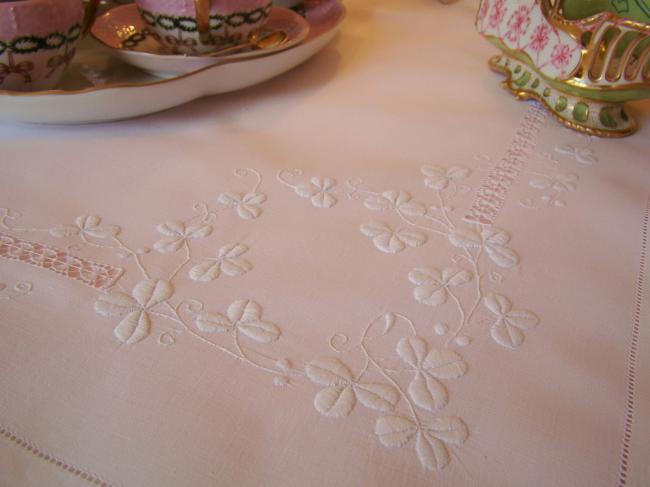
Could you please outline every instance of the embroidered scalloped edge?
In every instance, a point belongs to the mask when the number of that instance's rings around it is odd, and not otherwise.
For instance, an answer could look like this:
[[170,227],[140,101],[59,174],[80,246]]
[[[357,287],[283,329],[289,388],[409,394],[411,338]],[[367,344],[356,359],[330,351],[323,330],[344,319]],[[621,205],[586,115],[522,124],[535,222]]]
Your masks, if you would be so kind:
[[621,454],[621,461],[619,469],[619,477],[617,485],[620,487],[627,485],[627,480],[629,465],[630,445],[634,417],[637,358],[641,316],[641,312],[643,304],[643,300],[646,266],[648,234],[648,226],[650,218],[650,195],[647,200],[643,222],[642,235],[641,252],[635,299],[635,303],[634,320],[630,342],[628,358],[627,385],[625,422]]
[[19,447],[39,458],[90,483],[102,487],[114,487],[111,483],[100,476],[95,474],[91,474],[75,465],[67,463],[59,458],[46,452],[32,443],[20,437],[11,430],[0,425],[0,436],[5,438]]

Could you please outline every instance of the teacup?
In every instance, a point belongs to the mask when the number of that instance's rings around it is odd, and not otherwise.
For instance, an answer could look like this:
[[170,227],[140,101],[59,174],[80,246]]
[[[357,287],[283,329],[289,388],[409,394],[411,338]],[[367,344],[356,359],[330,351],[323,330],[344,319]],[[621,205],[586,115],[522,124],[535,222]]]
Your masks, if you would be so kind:
[[45,90],[54,87],[74,57],[79,40],[87,29],[97,6],[98,0],[90,0],[85,19],[82,0],[16,0],[12,1],[0,0],[0,90],[28,91]]
[[156,38],[170,51],[177,54],[198,54],[210,52],[226,45],[246,42],[251,34],[260,29],[268,17],[272,8],[271,0],[136,0],[137,6],[143,19]]

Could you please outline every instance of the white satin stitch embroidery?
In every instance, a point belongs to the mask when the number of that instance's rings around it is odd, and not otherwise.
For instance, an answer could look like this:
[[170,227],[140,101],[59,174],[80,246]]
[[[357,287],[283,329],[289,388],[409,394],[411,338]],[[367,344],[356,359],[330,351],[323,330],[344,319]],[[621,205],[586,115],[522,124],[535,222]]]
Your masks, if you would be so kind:
[[281,183],[293,189],[296,194],[303,198],[309,199],[312,205],[317,208],[330,208],[336,204],[338,200],[334,193],[335,192],[336,180],[332,178],[323,176],[315,176],[306,181],[296,182],[291,182],[291,180],[303,175],[303,171],[298,169],[287,171],[279,171],[276,176]]

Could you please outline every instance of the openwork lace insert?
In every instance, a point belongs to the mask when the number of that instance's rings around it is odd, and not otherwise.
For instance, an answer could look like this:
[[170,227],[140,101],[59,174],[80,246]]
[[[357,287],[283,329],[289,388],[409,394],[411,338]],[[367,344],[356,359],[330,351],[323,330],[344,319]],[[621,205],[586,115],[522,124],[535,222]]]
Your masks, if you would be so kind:
[[541,106],[535,103],[528,110],[507,151],[496,166],[492,169],[477,191],[474,201],[464,220],[485,225],[492,225],[504,202],[508,190],[522,170],[530,153],[535,147],[538,135],[545,118],[545,114]]
[[48,270],[83,283],[96,289],[107,289],[114,285],[123,272],[122,268],[97,263],[72,255],[66,251],[35,242],[24,240],[0,231],[0,257],[15,260]]
[[629,471],[630,453],[630,444],[632,437],[632,431],[635,403],[636,375],[638,347],[641,319],[641,314],[643,305],[644,287],[646,279],[646,267],[648,232],[648,226],[650,218],[650,197],[649,195],[646,206],[643,223],[642,234],[641,254],[636,288],[634,320],[633,324],[628,357],[627,388],[624,432],[621,453],[621,460],[619,471],[618,486],[623,487],[627,485],[627,480]]

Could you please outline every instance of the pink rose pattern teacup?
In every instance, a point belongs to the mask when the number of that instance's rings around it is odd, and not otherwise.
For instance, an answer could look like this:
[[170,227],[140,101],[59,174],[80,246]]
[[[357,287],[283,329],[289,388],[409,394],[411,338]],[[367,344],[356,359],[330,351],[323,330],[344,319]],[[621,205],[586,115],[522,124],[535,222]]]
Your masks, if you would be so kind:
[[[84,10],[81,0],[24,0],[4,1],[0,0],[0,90],[29,91],[50,89],[56,85],[64,70],[71,62],[84,29]],[[96,2],[92,1],[91,11],[96,7]]]
[[149,30],[171,52],[181,54],[198,54],[212,51],[223,45],[245,42],[251,34],[261,28],[271,11],[271,0],[136,0],[139,11]]

